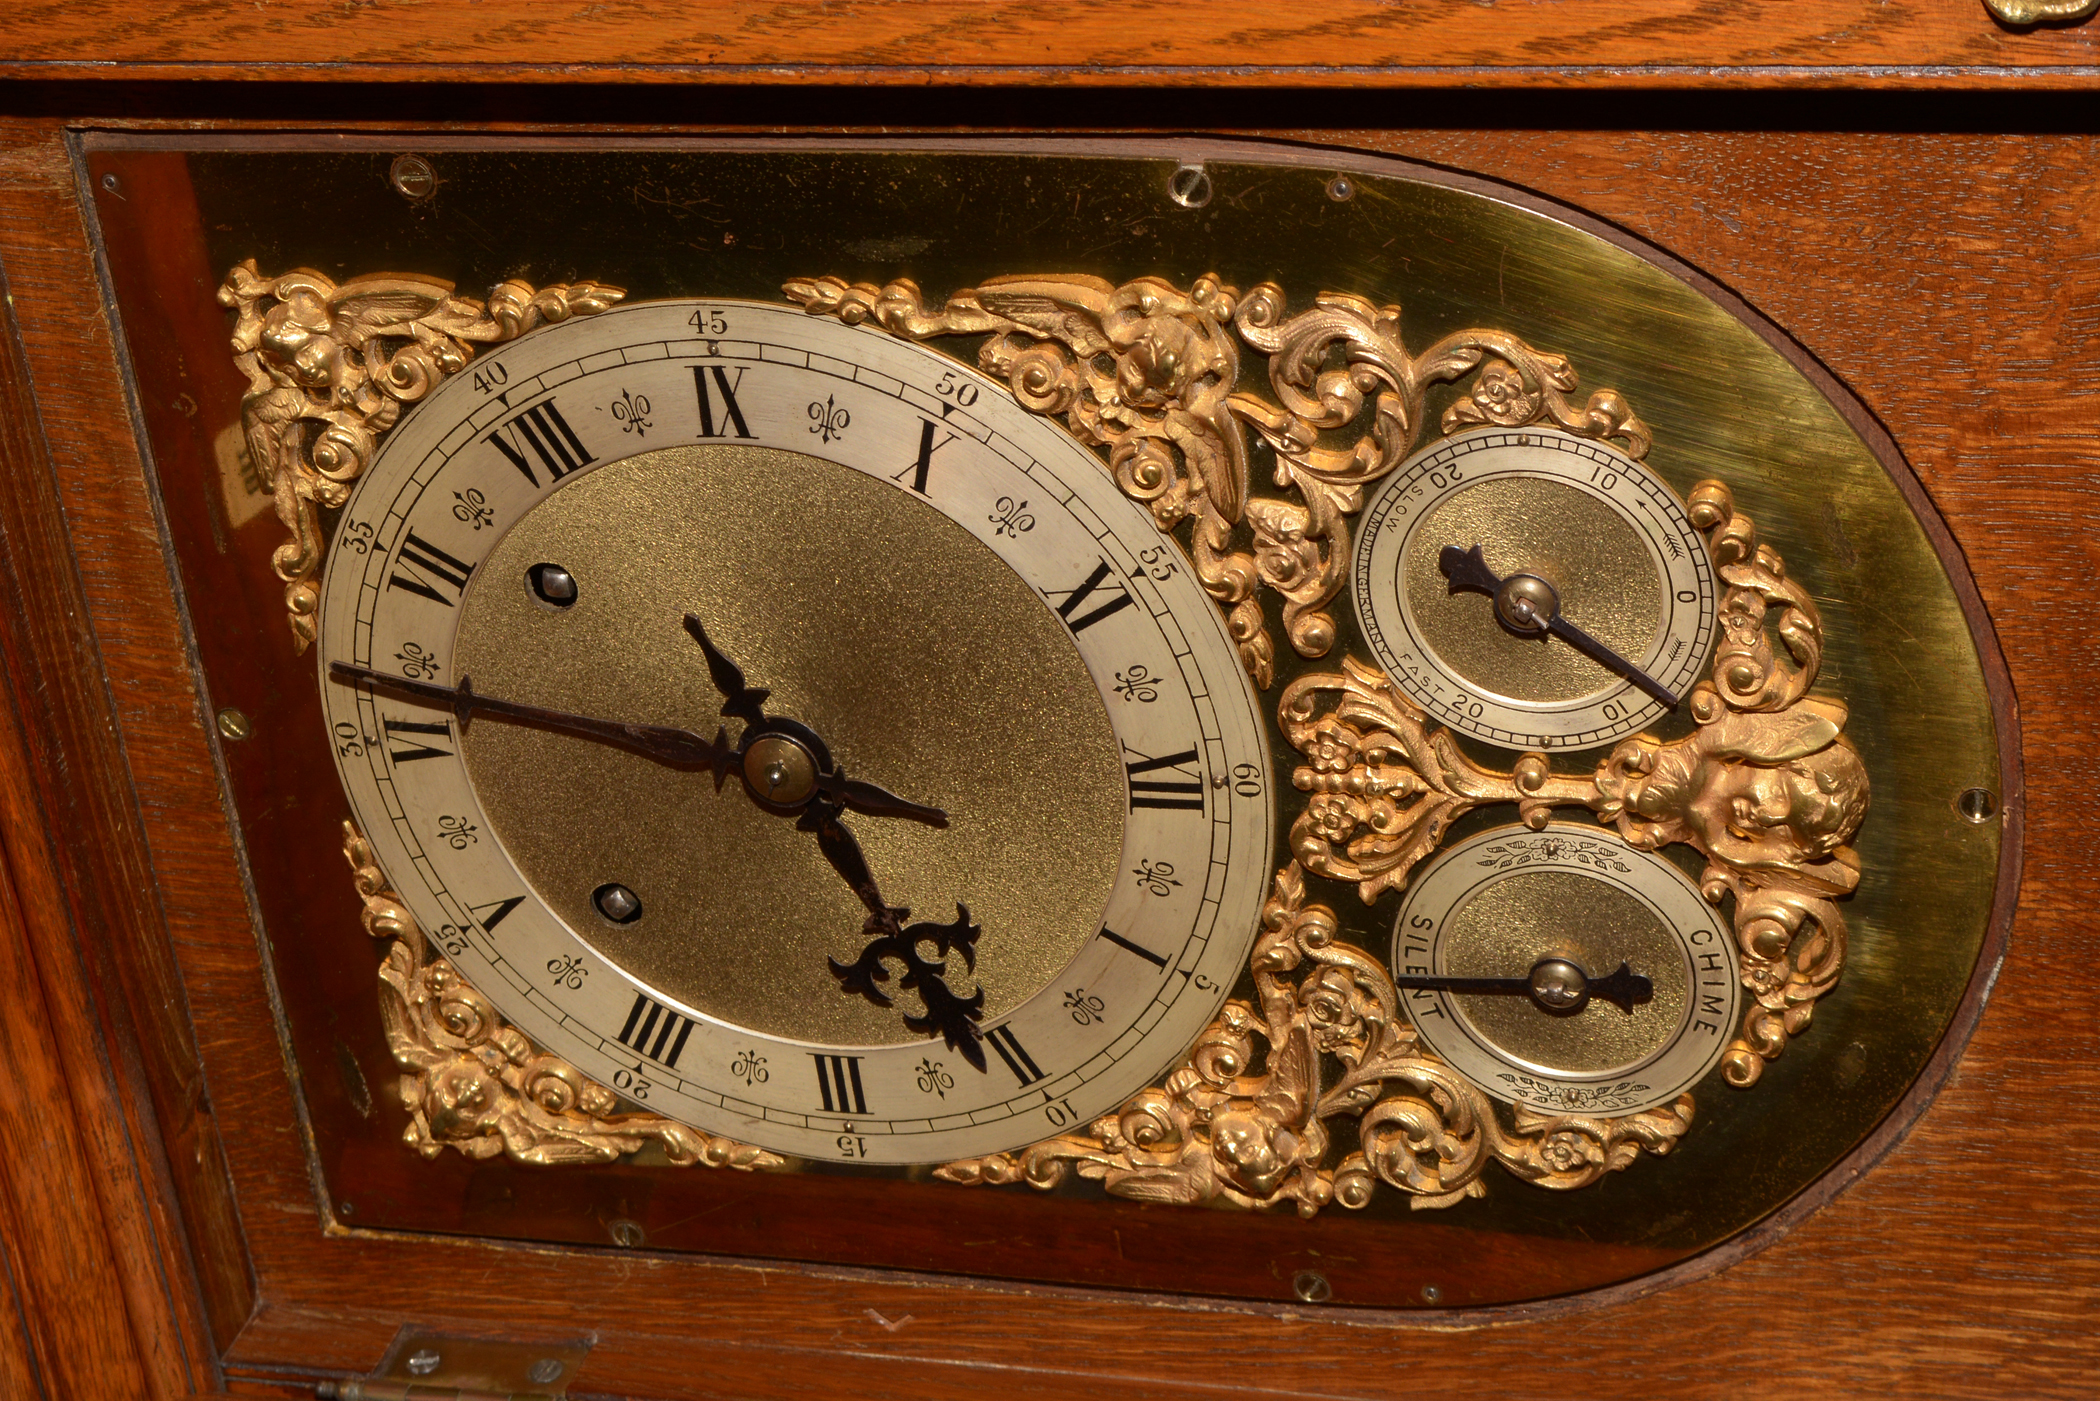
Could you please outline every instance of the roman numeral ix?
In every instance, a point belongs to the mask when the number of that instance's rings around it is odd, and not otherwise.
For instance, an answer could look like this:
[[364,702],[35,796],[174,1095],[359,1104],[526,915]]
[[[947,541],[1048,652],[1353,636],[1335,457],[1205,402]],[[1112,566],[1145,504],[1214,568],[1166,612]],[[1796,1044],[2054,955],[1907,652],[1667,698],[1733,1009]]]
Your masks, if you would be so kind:
[[695,1022],[664,1007],[645,995],[637,993],[629,1015],[616,1040],[638,1053],[674,1070]]
[[[700,437],[720,437],[733,436],[750,440],[756,436],[749,428],[735,395],[744,371],[740,367],[732,378],[723,367],[694,365],[693,371],[701,423]],[[709,372],[721,400],[721,427],[717,429],[717,410],[709,390]]]
[[486,441],[500,451],[536,489],[541,483],[527,457],[527,451],[548,472],[550,485],[595,460],[563,417],[553,400],[532,406],[487,435]]

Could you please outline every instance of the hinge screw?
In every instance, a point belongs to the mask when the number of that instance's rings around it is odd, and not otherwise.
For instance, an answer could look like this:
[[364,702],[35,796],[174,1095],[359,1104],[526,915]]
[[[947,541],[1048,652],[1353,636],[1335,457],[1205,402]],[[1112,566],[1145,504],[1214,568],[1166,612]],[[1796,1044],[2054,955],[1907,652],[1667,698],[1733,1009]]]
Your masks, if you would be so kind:
[[429,162],[420,156],[410,154],[398,157],[392,164],[389,172],[390,182],[398,194],[412,202],[420,202],[429,198],[434,192],[437,183],[435,173]]
[[416,1376],[427,1376],[437,1369],[441,1361],[441,1355],[433,1349],[425,1348],[412,1355],[406,1362],[407,1369]]

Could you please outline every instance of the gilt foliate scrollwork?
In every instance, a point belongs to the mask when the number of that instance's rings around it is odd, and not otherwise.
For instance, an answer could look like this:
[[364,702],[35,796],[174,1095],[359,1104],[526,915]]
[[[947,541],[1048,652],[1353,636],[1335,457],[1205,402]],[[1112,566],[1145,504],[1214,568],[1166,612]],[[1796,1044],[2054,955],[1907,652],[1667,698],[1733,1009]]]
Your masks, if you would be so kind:
[[539,1050],[441,957],[426,958],[426,936],[390,888],[355,824],[344,822],[344,850],[363,904],[366,931],[389,942],[380,973],[382,1018],[390,1048],[403,1074],[398,1084],[399,1101],[411,1116],[403,1140],[428,1159],[450,1147],[476,1160],[502,1154],[518,1162],[547,1166],[604,1163],[654,1144],[669,1163],[753,1170],[780,1167],[784,1160],[774,1153],[701,1132],[656,1115],[620,1113],[618,1097],[562,1059]]
[[[1650,447],[1649,431],[1614,390],[1598,390],[1579,409],[1570,399],[1578,380],[1568,361],[1496,330],[1461,330],[1412,357],[1400,337],[1400,310],[1347,294],[1323,293],[1309,309],[1287,317],[1282,289],[1264,282],[1243,297],[1211,275],[1197,279],[1186,292],[1151,276],[1117,286],[1087,275],[996,278],[953,294],[935,311],[908,279],[878,287],[829,277],[789,282],[785,293],[808,310],[912,338],[983,333],[979,365],[1006,380],[1022,403],[1038,413],[1061,415],[1080,440],[1108,450],[1110,469],[1125,493],[1149,506],[1163,531],[1194,519],[1189,549],[1198,574],[1223,609],[1247,670],[1263,688],[1274,679],[1274,647],[1255,595],[1260,583],[1279,593],[1289,642],[1304,657],[1324,656],[1337,638],[1329,605],[1345,581],[1350,549],[1347,516],[1362,509],[1364,489],[1399,466],[1422,435],[1427,387],[1476,375],[1467,392],[1441,416],[1445,433],[1473,425],[1521,426],[1544,421],[1588,438],[1616,438],[1637,458]],[[1251,496],[1249,429],[1273,451],[1275,484],[1297,498]],[[1238,340],[1266,356],[1271,397],[1236,389],[1242,359]],[[1252,551],[1233,546],[1243,525]]]
[[470,362],[480,346],[509,341],[540,324],[605,310],[625,295],[620,289],[593,283],[535,288],[519,280],[504,281],[483,302],[454,295],[451,283],[397,273],[359,277],[340,284],[309,269],[266,278],[251,259],[232,269],[217,293],[220,303],[237,311],[231,347],[237,365],[250,381],[242,402],[246,449],[292,538],[273,553],[298,651],[313,642],[318,594],[314,581],[324,549],[316,510],[340,507],[374,455],[379,440],[409,407]]
[[[1081,1133],[1061,1136],[1019,1151],[943,1165],[935,1175],[962,1184],[1026,1183],[1047,1190],[1073,1175],[1101,1182],[1110,1194],[1143,1201],[1267,1208],[1288,1205],[1309,1217],[1330,1203],[1364,1208],[1382,1183],[1407,1193],[1411,1207],[1440,1208],[1484,1193],[1481,1175],[1491,1161],[1542,1187],[1571,1190],[1628,1165],[1643,1151],[1666,1154],[1691,1124],[1692,1099],[1616,1118],[1519,1110],[1505,1127],[1485,1094],[1425,1048],[1401,1011],[1393,983],[1378,959],[1338,939],[1333,909],[1306,901],[1303,870],[1294,863],[1278,871],[1250,964],[1259,1005],[1230,1001],[1178,1069]],[[1354,1119],[1359,1147],[1334,1161],[1330,1119]]]
[[[1331,1202],[1361,1208],[1383,1183],[1406,1191],[1413,1207],[1443,1207],[1482,1193],[1481,1172],[1490,1160],[1537,1186],[1571,1189],[1673,1147],[1694,1118],[1692,1096],[1631,1115],[1549,1114],[1517,1104],[1505,1126],[1487,1096],[1421,1044],[1380,961],[1336,939],[1334,911],[1305,901],[1305,872],[1353,884],[1366,905],[1404,884],[1461,815],[1490,804],[1514,804],[1526,826],[1543,828],[1555,806],[1587,806],[1636,848],[1686,843],[1707,859],[1700,891],[1715,906],[1730,900],[1749,1008],[1721,1063],[1731,1085],[1752,1085],[1839,978],[1846,926],[1834,902],[1859,882],[1853,838],[1869,802],[1866,771],[1843,731],[1844,705],[1807,694],[1820,666],[1823,633],[1816,607],[1719,483],[1704,482],[1689,502],[1726,588],[1711,675],[1686,700],[1697,727],[1680,740],[1626,739],[1588,775],[1556,775],[1544,753],[1524,754],[1507,774],[1476,764],[1381,672],[1345,657],[1338,672],[1301,675],[1279,697],[1279,722],[1304,759],[1292,779],[1309,798],[1289,834],[1293,861],[1278,874],[1250,966],[1259,1003],[1229,1002],[1186,1060],[1160,1084],[1087,1128],[1016,1152],[945,1165],[937,1175],[954,1182],[1055,1185],[1074,1173],[1136,1200],[1318,1210]],[[1355,1117],[1359,1148],[1330,1165],[1330,1118]]]
[[1813,601],[1717,482],[1704,482],[1691,495],[1692,519],[1705,533],[1724,588],[1712,673],[1686,699],[1697,728],[1679,740],[1633,737],[1618,744],[1590,775],[1556,775],[1543,753],[1524,754],[1506,775],[1476,764],[1381,672],[1345,658],[1341,672],[1299,676],[1279,698],[1284,734],[1305,757],[1292,782],[1310,797],[1291,828],[1292,855],[1310,872],[1355,884],[1365,902],[1405,885],[1414,866],[1435,849],[1454,820],[1486,804],[1514,804],[1526,825],[1542,828],[1554,806],[1587,806],[1637,848],[1689,844],[1707,860],[1700,887],[1712,903],[1734,899],[1734,927],[1753,1004],[1723,1063],[1731,1084],[1748,1085],[1810,1019],[1814,1003],[1834,985],[1842,965],[1846,928],[1833,900],[1857,887],[1860,865],[1850,842],[1865,815],[1870,786],[1858,753],[1841,733],[1847,712],[1841,702],[1807,695],[1821,663],[1823,629]]

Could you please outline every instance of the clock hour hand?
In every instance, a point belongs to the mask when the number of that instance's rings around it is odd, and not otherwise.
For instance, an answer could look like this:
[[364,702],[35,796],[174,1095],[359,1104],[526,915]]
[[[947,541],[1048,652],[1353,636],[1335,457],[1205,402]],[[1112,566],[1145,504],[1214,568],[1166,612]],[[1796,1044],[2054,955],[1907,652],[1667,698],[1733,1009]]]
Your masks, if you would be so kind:
[[749,687],[740,667],[717,648],[696,615],[689,612],[684,615],[685,628],[703,650],[712,682],[725,699],[720,712],[723,716],[742,719],[748,725],[759,725],[765,722],[764,702],[770,695],[770,689]]
[[456,687],[416,680],[341,661],[331,663],[331,675],[345,683],[364,682],[401,694],[450,707],[464,734],[476,713],[498,716],[628,748],[669,766],[710,769],[720,782],[740,767],[741,757],[720,731],[713,740],[686,729],[603,719],[480,694],[472,689],[471,678],[463,675]]
[[1496,616],[1505,626],[1523,635],[1553,635],[1674,710],[1681,700],[1631,661],[1560,614],[1558,593],[1548,581],[1534,574],[1520,572],[1499,578],[1484,560],[1482,545],[1476,544],[1468,549],[1446,544],[1439,553],[1439,569],[1447,579],[1449,592],[1478,592],[1494,600]]
[[[797,823],[799,829],[815,833],[824,856],[869,910],[863,933],[871,939],[852,964],[826,959],[843,992],[860,995],[878,1007],[892,1007],[892,999],[879,987],[891,977],[885,961],[893,958],[905,968],[898,988],[918,992],[925,1014],[904,1014],[906,1029],[921,1035],[937,1034],[979,1072],[987,1069],[977,1025],[985,1000],[982,987],[967,998],[958,997],[947,985],[945,957],[953,950],[960,952],[968,969],[974,970],[974,948],[981,931],[960,903],[954,924],[927,922],[904,926],[909,909],[889,906],[882,896],[856,839],[840,820],[838,805],[821,799],[810,804]],[[930,942],[937,959],[927,959],[919,950]]]
[[1582,1010],[1593,999],[1603,999],[1631,1016],[1635,1004],[1653,999],[1652,979],[1632,971],[1623,960],[1616,972],[1594,979],[1577,963],[1566,959],[1549,957],[1539,960],[1525,977],[1463,977],[1436,975],[1395,975],[1394,986],[1404,990],[1426,990],[1468,994],[1527,994],[1541,1010],[1566,1017]]

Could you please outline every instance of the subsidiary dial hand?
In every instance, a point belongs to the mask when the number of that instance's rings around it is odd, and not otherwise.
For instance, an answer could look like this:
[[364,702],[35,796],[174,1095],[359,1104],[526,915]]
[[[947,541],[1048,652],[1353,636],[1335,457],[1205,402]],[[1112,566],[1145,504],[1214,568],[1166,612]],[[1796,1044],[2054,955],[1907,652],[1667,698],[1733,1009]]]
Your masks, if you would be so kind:
[[1465,550],[1453,544],[1442,547],[1438,566],[1448,581],[1451,594],[1471,590],[1493,598],[1497,618],[1518,633],[1555,636],[1674,710],[1681,700],[1629,660],[1561,615],[1557,591],[1543,578],[1522,572],[1499,578],[1483,559],[1483,547],[1477,544]]
[[1548,957],[1537,962],[1527,976],[1502,978],[1425,975],[1395,976],[1395,987],[1406,990],[1427,990],[1471,994],[1528,995],[1542,1011],[1566,1017],[1582,1010],[1594,998],[1610,1002],[1631,1016],[1635,1004],[1649,1001],[1653,995],[1653,983],[1647,976],[1634,973],[1624,961],[1614,973],[1593,979],[1581,966],[1570,960]]

